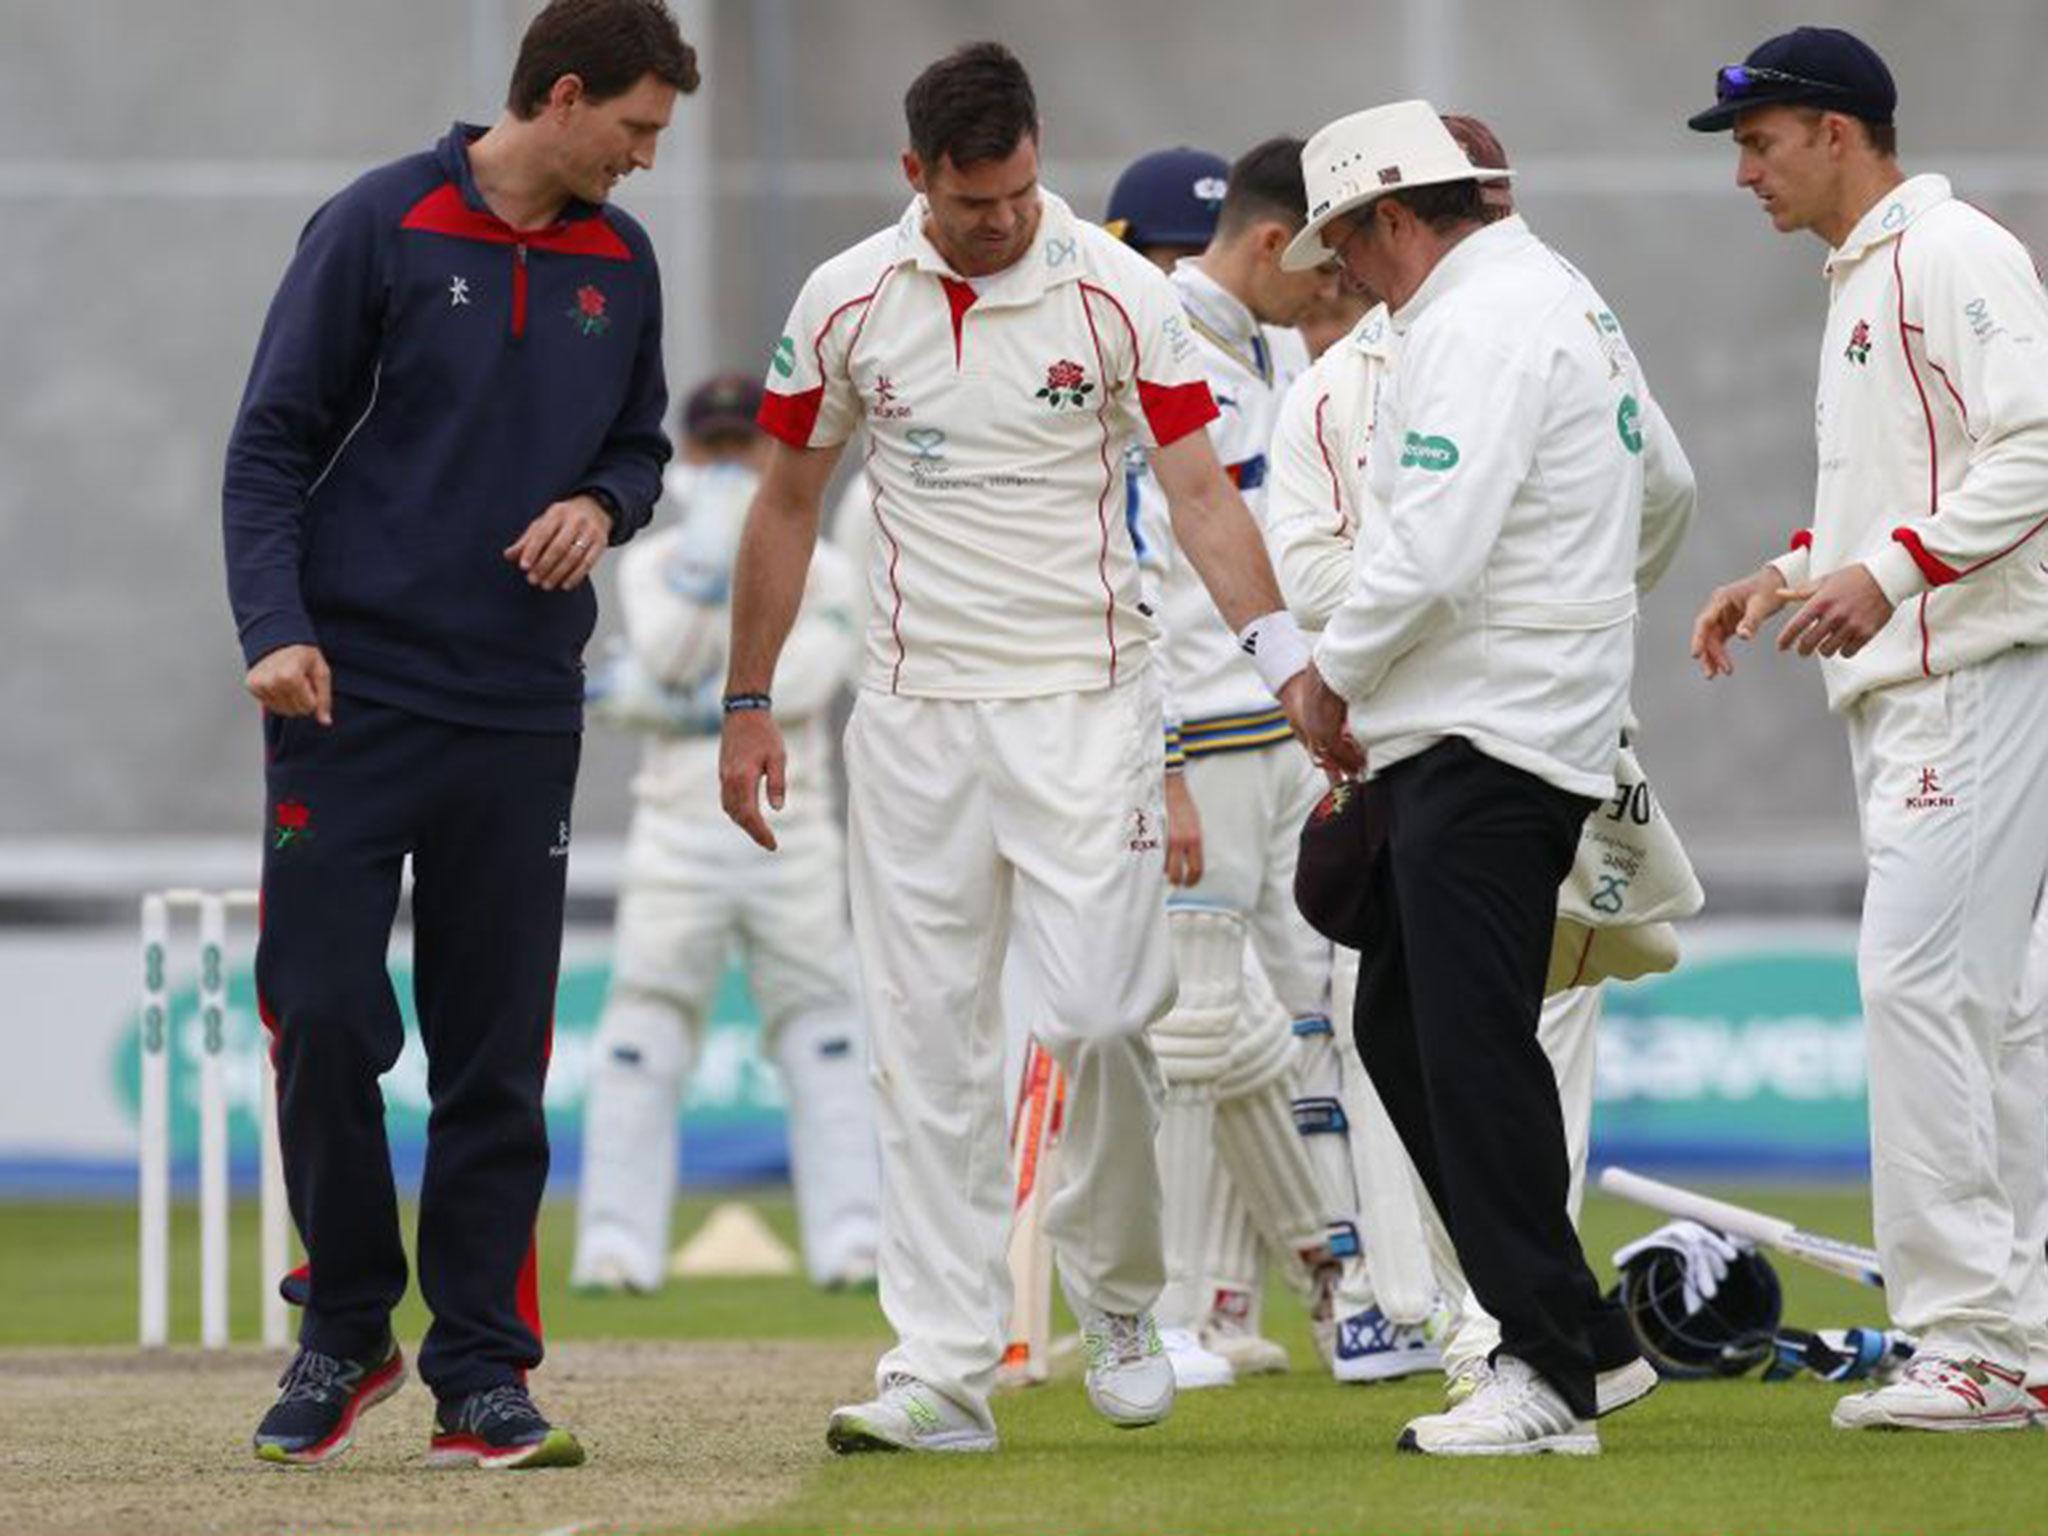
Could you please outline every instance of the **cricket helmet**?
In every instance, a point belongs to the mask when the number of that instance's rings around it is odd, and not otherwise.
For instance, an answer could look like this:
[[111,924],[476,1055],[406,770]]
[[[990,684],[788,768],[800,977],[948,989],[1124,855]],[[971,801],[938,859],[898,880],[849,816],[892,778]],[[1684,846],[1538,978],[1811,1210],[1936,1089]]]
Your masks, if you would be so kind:
[[1686,1257],[1675,1248],[1655,1247],[1638,1254],[1625,1265],[1615,1293],[1645,1358],[1667,1379],[1697,1379],[1742,1375],[1773,1357],[1782,1311],[1782,1291],[1777,1273],[1761,1251],[1744,1250],[1731,1262],[1714,1295],[1686,1311]]

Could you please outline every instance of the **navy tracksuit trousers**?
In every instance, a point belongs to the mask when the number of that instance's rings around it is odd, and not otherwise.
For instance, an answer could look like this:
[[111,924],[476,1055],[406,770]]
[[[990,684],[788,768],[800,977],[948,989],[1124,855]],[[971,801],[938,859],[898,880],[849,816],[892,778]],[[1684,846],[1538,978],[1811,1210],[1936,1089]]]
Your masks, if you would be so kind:
[[329,1354],[358,1357],[379,1346],[408,1280],[379,1079],[400,1055],[403,1025],[386,964],[405,858],[413,859],[414,996],[429,1067],[430,1115],[417,1244],[421,1292],[434,1317],[417,1365],[437,1397],[454,1397],[516,1380],[542,1356],[533,1267],[533,1229],[550,1159],[542,1106],[559,961],[570,816],[581,736],[476,728],[433,719],[356,696],[338,696],[329,728],[309,718],[265,718],[268,813],[255,979],[277,1066],[283,1164],[291,1209],[311,1261],[311,1283],[300,1343]]

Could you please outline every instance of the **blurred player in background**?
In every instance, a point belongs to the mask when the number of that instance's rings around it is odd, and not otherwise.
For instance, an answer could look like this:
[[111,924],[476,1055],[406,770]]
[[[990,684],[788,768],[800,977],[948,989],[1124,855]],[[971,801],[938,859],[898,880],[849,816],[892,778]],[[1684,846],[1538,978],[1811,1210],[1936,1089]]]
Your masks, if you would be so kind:
[[853,912],[871,1035],[884,1172],[880,1299],[900,1342],[878,1364],[876,1400],[838,1410],[827,1428],[835,1449],[992,1450],[997,1439],[988,1404],[1007,1325],[1009,1196],[998,979],[1004,960],[1028,966],[1042,1008],[1034,1032],[1067,1073],[1066,1180],[1046,1223],[1082,1333],[1089,1401],[1119,1426],[1155,1424],[1171,1410],[1174,1383],[1151,1312],[1163,1282],[1156,1147],[1160,1074],[1144,1033],[1174,997],[1162,857],[1160,707],[1132,548],[1119,520],[1123,442],[1148,441],[1182,544],[1283,700],[1298,690],[1304,647],[1278,596],[1257,530],[1201,430],[1216,413],[1173,292],[1159,272],[1038,185],[1038,109],[1023,66],[1000,44],[970,44],[929,67],[907,93],[905,174],[918,194],[898,222],[822,265],[806,283],[773,357],[763,422],[778,439],[748,521],[737,570],[722,772],[726,809],[766,847],[775,840],[758,802],[785,803],[783,753],[768,691],[816,538],[822,492],[846,440],[865,423],[876,529],[866,673],[847,736]]
[[874,1278],[879,1196],[875,1145],[845,906],[843,847],[831,786],[830,708],[851,677],[860,647],[850,612],[855,575],[836,549],[819,550],[775,683],[797,797],[775,823],[782,852],[771,858],[726,819],[718,803],[717,760],[733,559],[769,440],[755,422],[763,392],[751,379],[724,375],[698,385],[681,411],[680,455],[664,479],[676,523],[639,541],[618,568],[626,646],[591,684],[599,717],[646,733],[620,895],[612,986],[592,1049],[572,1285],[651,1292],[664,1280],[677,1172],[677,1116],[730,955],[737,951],[759,1010],[764,1052],[776,1063],[788,1098],[791,1166],[805,1266],[815,1284],[859,1284]]
[[379,1081],[404,1044],[387,958],[405,862],[412,861],[417,1000],[432,1103],[418,1223],[419,1284],[433,1318],[418,1361],[437,1402],[429,1456],[434,1463],[537,1467],[580,1463],[582,1447],[537,1410],[525,1382],[542,1357],[533,1236],[550,1157],[542,1101],[553,1019],[583,704],[582,651],[596,617],[589,576],[609,543],[623,543],[648,520],[667,455],[659,277],[645,231],[605,201],[621,176],[649,167],[678,95],[697,86],[696,59],[660,0],[554,0],[524,33],[504,110],[489,130],[458,123],[435,149],[368,172],[314,214],[269,312],[228,449],[223,512],[230,591],[253,694],[263,703],[272,834],[265,847],[256,985],[274,1039],[285,1183],[311,1268],[299,1350],[255,1436],[263,1460],[314,1464],[347,1449],[359,1412],[396,1391],[405,1373],[390,1319],[408,1279]]
[[[1157,588],[1163,637],[1158,664],[1166,700],[1169,915],[1180,987],[1179,1003],[1151,1032],[1169,1086],[1160,1139],[1169,1286],[1160,1306],[1168,1349],[1182,1385],[1218,1384],[1214,1355],[1247,1372],[1284,1368],[1285,1353],[1257,1333],[1266,1248],[1287,1256],[1308,1293],[1319,1340],[1340,1379],[1371,1368],[1387,1376],[1391,1351],[1339,1348],[1344,1320],[1369,1308],[1341,1093],[1342,1065],[1329,1019],[1330,946],[1300,918],[1291,889],[1300,825],[1324,789],[1322,777],[1293,745],[1287,720],[1176,545],[1163,501],[1142,462],[1127,466],[1135,541]],[[1277,258],[1307,217],[1298,139],[1276,138],[1254,147],[1227,170],[1225,194],[1205,247],[1168,268],[1220,414],[1209,430],[1220,459],[1255,513],[1263,503],[1272,423],[1282,391],[1308,364],[1294,321],[1336,293],[1336,271],[1283,272]],[[1214,175],[1194,151],[1147,155],[1120,177],[1107,222],[1155,259],[1200,228]]]
[[2027,938],[2048,869],[2048,582],[2048,301],[2026,248],[1991,217],[1954,197],[1944,176],[1905,176],[1896,158],[1895,83],[1882,58],[1862,40],[1837,29],[1802,27],[1769,40],[1716,74],[1716,104],[1689,120],[1699,132],[1734,131],[1738,184],[1757,195],[1778,232],[1810,230],[1828,244],[1829,306],[1816,403],[1819,470],[1811,527],[1793,533],[1790,552],[1711,595],[1696,623],[1691,650],[1709,679],[1733,671],[1727,648],[1787,605],[1801,605],[1779,635],[1779,648],[1820,655],[1830,707],[1846,719],[1868,872],[1857,963],[1867,1030],[1875,1233],[1892,1319],[1920,1342],[1898,1381],[1840,1399],[1832,1414],[1837,1428],[2017,1429],[2048,1407],[2048,1123],[2048,1055],[2036,984],[2025,994]]

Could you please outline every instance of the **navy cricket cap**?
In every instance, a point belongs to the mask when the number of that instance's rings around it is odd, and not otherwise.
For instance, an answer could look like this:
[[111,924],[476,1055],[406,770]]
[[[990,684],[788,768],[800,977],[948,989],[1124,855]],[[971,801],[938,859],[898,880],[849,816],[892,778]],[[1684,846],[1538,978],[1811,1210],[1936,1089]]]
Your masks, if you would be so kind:
[[1688,118],[1688,127],[1700,132],[1719,132],[1732,126],[1739,113],[1753,107],[1796,104],[1842,113],[1875,124],[1891,124],[1898,94],[1891,73],[1878,53],[1859,38],[1841,29],[1803,26],[1759,44],[1740,65],[1725,65],[1716,73],[1716,105]]
[[759,430],[756,418],[765,397],[761,385],[752,378],[737,374],[716,375],[697,385],[685,400],[681,414],[681,426],[684,437],[698,439],[723,435],[749,435]]
[[1184,147],[1149,153],[1130,164],[1120,175],[1112,191],[1104,222],[1110,233],[1132,247],[1173,246],[1199,249],[1207,246],[1214,233],[1228,184],[1230,164],[1215,154]]

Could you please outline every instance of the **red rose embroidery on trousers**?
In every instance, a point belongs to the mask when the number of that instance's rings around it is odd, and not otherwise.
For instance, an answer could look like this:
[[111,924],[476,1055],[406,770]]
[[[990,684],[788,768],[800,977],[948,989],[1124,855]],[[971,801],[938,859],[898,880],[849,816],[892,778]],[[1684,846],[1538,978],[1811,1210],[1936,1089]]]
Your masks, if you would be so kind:
[[273,817],[275,832],[274,848],[281,850],[312,836],[312,819],[310,810],[304,803],[291,799],[278,801],[274,808]]

